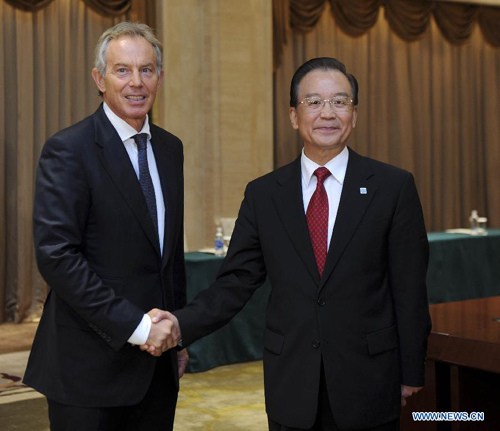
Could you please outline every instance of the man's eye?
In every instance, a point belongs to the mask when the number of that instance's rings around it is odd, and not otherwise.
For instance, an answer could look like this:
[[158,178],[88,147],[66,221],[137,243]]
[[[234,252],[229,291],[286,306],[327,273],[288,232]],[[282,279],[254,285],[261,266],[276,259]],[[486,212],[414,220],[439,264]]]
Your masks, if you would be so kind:
[[143,68],[142,71],[142,73],[152,73],[152,69],[148,68]]
[[316,106],[321,105],[321,100],[315,99],[311,100],[310,99],[308,103],[309,105],[310,106]]
[[128,71],[124,68],[118,68],[116,71],[116,73],[123,74],[127,72]]
[[346,107],[350,105],[350,102],[346,99],[338,99],[333,101],[333,105],[339,107]]

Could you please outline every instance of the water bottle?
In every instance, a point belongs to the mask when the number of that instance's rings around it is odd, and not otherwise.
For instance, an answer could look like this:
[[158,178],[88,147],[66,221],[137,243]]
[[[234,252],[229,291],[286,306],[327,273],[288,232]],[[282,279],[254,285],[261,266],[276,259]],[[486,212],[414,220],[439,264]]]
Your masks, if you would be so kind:
[[478,211],[476,210],[472,210],[471,215],[469,219],[470,223],[471,234],[473,235],[477,235],[479,232],[479,227],[478,218],[479,220]]
[[215,255],[218,256],[222,256],[225,254],[224,251],[224,244],[222,228],[221,227],[217,227],[215,235],[214,246],[215,244]]

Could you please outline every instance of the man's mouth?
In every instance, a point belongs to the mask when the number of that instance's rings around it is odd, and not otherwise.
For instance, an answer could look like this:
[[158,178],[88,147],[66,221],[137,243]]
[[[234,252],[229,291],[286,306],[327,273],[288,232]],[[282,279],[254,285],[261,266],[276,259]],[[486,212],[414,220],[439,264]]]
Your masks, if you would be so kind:
[[332,126],[319,126],[321,127],[317,127],[317,129],[325,131],[332,131],[337,129],[340,127]]
[[129,95],[131,96],[127,96],[125,97],[129,100],[136,101],[140,101],[146,98],[144,97],[146,96],[137,96]]

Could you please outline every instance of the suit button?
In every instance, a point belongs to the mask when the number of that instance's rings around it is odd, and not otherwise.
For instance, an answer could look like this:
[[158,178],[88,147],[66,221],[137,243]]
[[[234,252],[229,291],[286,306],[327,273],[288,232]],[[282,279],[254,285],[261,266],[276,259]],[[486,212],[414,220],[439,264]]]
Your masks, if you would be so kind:
[[314,347],[312,348],[319,348],[320,344],[320,341],[318,340],[313,340],[312,346]]
[[324,299],[320,298],[317,302],[319,306],[324,306],[326,303]]

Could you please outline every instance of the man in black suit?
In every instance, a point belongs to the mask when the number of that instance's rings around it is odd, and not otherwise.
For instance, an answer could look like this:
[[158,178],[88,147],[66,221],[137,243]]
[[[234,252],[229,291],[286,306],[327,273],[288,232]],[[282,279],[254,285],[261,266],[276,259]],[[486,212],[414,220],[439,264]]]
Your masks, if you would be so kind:
[[170,320],[152,324],[151,318],[159,309],[174,310],[185,305],[185,277],[183,239],[183,148],[178,138],[151,123],[148,116],[163,78],[161,45],[149,27],[143,24],[121,23],[106,31],[98,42],[92,74],[104,102],[93,115],[49,138],[42,151],[37,172],[34,211],[34,236],[38,267],[50,288],[25,375],[25,383],[47,396],[52,430],[129,430],[172,429],[180,377],[187,362],[187,351],[170,350],[158,359],[137,347],[146,343],[163,351],[174,345],[168,340],[178,338]]
[[188,307],[166,315],[180,326],[184,347],[224,325],[240,310],[267,276],[272,288],[267,310],[264,340],[264,370],[266,405],[270,430],[399,430],[400,407],[408,396],[420,389],[424,382],[424,364],[430,324],[426,291],[426,272],[428,261],[428,245],[422,210],[413,177],[409,172],[359,155],[345,145],[357,121],[358,83],[341,62],[331,58],[316,58],[307,62],[296,71],[291,84],[290,116],[292,127],[300,133],[304,143],[302,154],[293,162],[250,183],[247,187],[228,251],[215,283],[196,297]]

